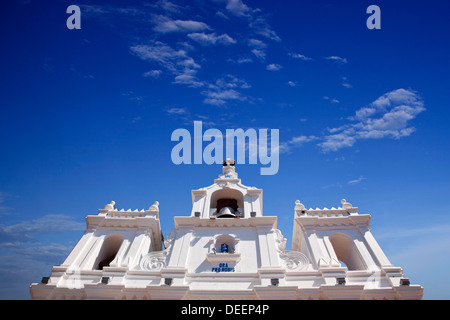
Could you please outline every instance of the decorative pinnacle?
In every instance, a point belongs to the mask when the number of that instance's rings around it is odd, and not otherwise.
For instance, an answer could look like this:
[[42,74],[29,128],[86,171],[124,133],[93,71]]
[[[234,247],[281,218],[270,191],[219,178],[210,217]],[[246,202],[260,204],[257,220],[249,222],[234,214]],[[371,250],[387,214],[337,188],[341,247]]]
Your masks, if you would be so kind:
[[219,175],[219,178],[224,179],[230,178],[233,179],[237,179],[237,174],[235,171],[235,160],[228,159],[224,161],[223,160],[222,175]]
[[223,160],[223,164],[224,168],[226,166],[235,166],[235,160],[232,160],[228,158],[224,161]]
[[299,201],[301,200],[296,200],[295,203],[295,209],[298,210],[303,210],[305,209],[304,205]]
[[296,200],[295,203],[295,213],[298,215],[300,215],[304,213],[305,211],[305,206],[299,201],[301,200]]
[[346,199],[342,199],[341,202],[343,210],[344,209],[352,208],[353,207],[352,204],[347,202]]
[[149,207],[149,211],[159,211],[159,207],[157,206],[159,206],[159,202],[157,201],[155,201],[155,203]]
[[107,210],[114,210],[115,202],[116,201],[111,201],[110,203],[104,206],[104,209]]

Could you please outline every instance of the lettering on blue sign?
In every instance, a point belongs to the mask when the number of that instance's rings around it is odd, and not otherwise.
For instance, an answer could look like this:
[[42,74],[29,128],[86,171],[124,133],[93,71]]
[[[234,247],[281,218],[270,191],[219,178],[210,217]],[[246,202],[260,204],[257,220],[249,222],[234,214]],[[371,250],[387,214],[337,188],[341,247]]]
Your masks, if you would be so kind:
[[219,267],[212,267],[212,272],[217,272],[215,273],[222,272],[235,272],[235,268],[233,267],[228,267],[228,264],[226,263],[221,263],[220,262]]

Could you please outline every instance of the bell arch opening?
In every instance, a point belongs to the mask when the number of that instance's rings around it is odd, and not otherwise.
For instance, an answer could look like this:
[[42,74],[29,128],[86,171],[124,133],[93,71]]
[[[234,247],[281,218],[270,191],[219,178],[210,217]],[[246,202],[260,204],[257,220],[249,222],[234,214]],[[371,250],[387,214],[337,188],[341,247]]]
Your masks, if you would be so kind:
[[215,209],[215,214],[217,218],[232,218],[240,216],[244,211],[244,199],[243,195],[240,191],[229,188],[224,188],[216,191],[211,195],[210,206],[211,209]]
[[345,234],[341,233],[335,233],[330,236],[330,241],[332,245],[334,251],[339,261],[347,267],[349,271],[356,270],[365,270],[366,266],[357,249],[351,237]]
[[122,244],[123,240],[123,234],[114,233],[107,236],[106,237],[103,243],[98,256],[94,265],[95,269],[99,270],[103,270],[103,268],[109,266],[116,256]]

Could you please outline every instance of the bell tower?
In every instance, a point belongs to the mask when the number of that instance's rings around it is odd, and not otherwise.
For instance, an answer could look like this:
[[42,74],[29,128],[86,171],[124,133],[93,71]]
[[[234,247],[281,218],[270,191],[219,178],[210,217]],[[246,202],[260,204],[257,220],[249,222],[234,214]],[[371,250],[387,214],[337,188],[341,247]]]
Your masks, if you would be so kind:
[[367,214],[362,215],[358,214],[358,208],[353,206],[344,199],[341,201],[342,207],[337,208],[311,209],[307,210],[300,201],[296,200],[295,211],[293,241],[292,246],[294,250],[307,250],[314,266],[318,268],[335,267],[339,267],[344,264],[348,270],[379,270],[382,268],[391,268],[393,266],[379,246],[372,234],[369,228],[371,216]]
[[[392,299],[415,299],[423,294],[421,286],[409,286],[409,279],[405,278],[402,268],[394,266],[388,259],[374,237],[369,228],[371,218],[370,214],[359,214],[358,209],[344,199],[341,200],[342,207],[307,209],[298,199],[295,204],[294,226],[293,231],[292,250],[304,252],[307,256],[313,267],[321,273],[324,281],[323,290],[328,289],[337,285],[347,285],[349,291],[363,299],[387,298]],[[331,298],[338,293],[330,291],[327,296]],[[380,290],[384,287],[392,288],[391,292]],[[336,296],[346,297],[340,293]],[[349,286],[353,282],[353,287]]]
[[110,293],[105,289],[107,285],[121,285],[130,270],[139,269],[143,257],[152,252],[160,252],[162,248],[162,237],[159,220],[159,205],[157,201],[146,210],[118,210],[115,206],[115,202],[111,201],[98,211],[98,215],[87,215],[86,220],[86,231],[62,264],[52,268],[51,275],[43,278],[40,284],[31,284],[30,291],[33,299],[107,299],[111,297]]
[[192,209],[191,216],[208,219],[223,218],[247,218],[251,217],[262,216],[262,190],[257,188],[244,186],[241,182],[235,169],[235,161],[228,159],[223,162],[222,173],[214,182],[211,186],[192,191]]

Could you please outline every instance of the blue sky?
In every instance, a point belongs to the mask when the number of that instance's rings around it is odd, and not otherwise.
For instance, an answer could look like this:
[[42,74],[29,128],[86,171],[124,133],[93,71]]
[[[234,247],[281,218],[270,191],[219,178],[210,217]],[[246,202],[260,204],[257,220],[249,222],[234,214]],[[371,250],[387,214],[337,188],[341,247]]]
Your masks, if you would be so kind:
[[[295,200],[299,199],[309,208],[339,206],[342,197],[359,208],[359,212],[372,214],[371,230],[392,263],[402,267],[412,283],[424,285],[424,299],[450,299],[450,283],[441,276],[450,262],[449,146],[448,105],[450,54],[448,15],[450,4],[444,1],[266,1],[226,0],[194,1],[167,0],[153,1],[61,1],[12,0],[2,3],[0,13],[1,50],[0,121],[0,299],[29,299],[28,285],[50,274],[51,266],[61,263],[82,235],[85,227],[84,218],[114,199],[118,208],[146,209],[156,201],[160,201],[160,215],[163,233],[167,235],[173,227],[173,216],[190,215],[191,190],[210,185],[221,171],[220,165],[176,165],[171,162],[172,132],[181,127],[193,132],[193,120],[203,121],[204,129],[265,128],[280,130],[280,167],[277,175],[261,176],[260,165],[238,165],[237,170],[243,183],[264,189],[264,215],[278,215],[278,227],[291,244]],[[381,30],[368,30],[366,8],[373,3],[381,8]],[[72,4],[81,7],[81,30],[68,30],[66,8]]]

